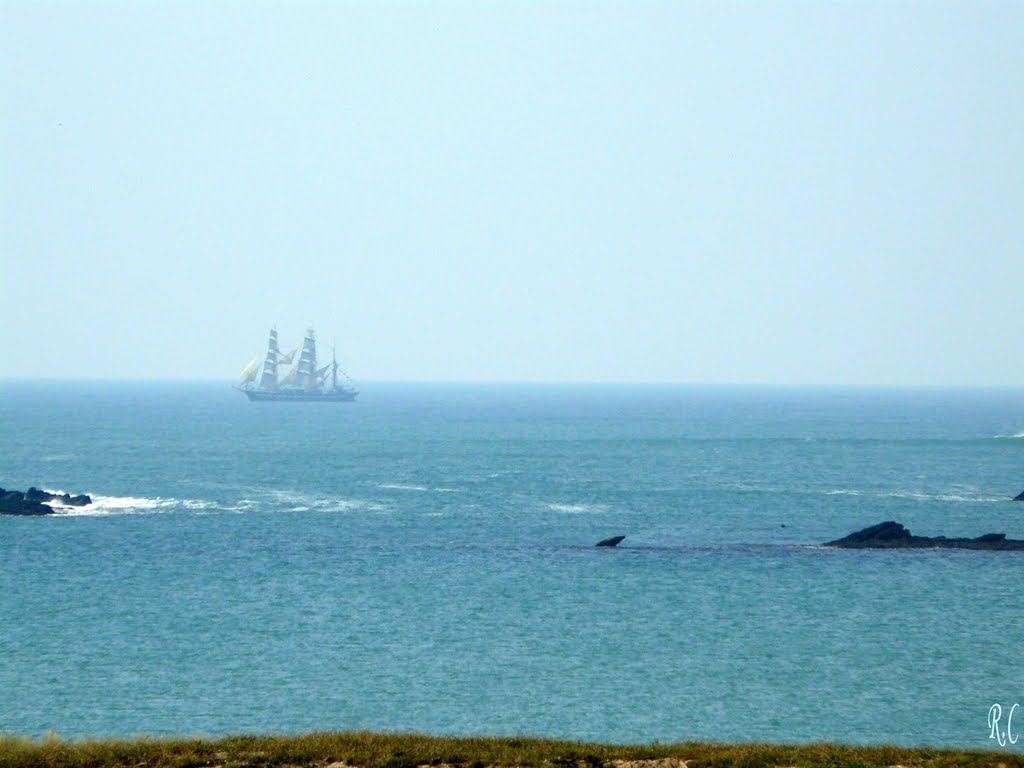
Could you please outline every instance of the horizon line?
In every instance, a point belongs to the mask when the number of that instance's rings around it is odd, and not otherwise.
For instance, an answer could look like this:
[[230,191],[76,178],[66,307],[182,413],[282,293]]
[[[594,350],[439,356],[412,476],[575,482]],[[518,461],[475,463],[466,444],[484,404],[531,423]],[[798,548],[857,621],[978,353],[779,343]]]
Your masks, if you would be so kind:
[[[655,380],[520,379],[370,379],[355,380],[357,386],[364,384],[400,385],[495,386],[583,386],[698,387],[782,389],[998,389],[1003,390],[1024,389],[1024,383],[1013,384],[997,383],[881,383],[859,382],[810,382]],[[84,377],[17,376],[0,375],[0,383],[85,383],[102,384],[215,383],[230,386],[236,382],[235,378],[205,377]]]

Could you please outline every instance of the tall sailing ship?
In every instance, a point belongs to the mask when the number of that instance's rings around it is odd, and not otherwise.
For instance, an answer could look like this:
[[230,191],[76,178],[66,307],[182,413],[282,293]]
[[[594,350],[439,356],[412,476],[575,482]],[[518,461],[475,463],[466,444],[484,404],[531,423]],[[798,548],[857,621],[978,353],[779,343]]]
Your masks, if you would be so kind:
[[[262,363],[257,356],[242,371],[240,383],[234,387],[242,392],[252,401],[320,401],[343,402],[355,400],[358,393],[354,387],[339,381],[339,369],[332,345],[332,358],[330,363],[322,367],[318,367],[315,332],[312,328],[308,329],[302,344],[286,354],[279,350],[277,332],[275,327],[270,333],[266,356]],[[278,380],[278,368],[291,365],[297,352],[300,358],[282,379]],[[348,378],[342,371],[341,377]]]

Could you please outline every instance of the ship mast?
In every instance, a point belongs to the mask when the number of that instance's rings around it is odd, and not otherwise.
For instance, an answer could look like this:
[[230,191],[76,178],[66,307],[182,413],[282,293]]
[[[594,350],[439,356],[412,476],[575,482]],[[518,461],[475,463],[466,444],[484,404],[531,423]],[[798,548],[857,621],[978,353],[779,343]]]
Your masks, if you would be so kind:
[[264,362],[264,368],[261,380],[259,385],[261,389],[278,389],[277,372],[277,366],[279,354],[276,328],[272,328],[270,333],[266,358]]
[[335,345],[332,340],[332,390],[337,390],[337,366]]
[[317,388],[317,377],[315,335],[313,329],[309,328],[304,339],[297,370],[296,385],[301,389],[311,390]]

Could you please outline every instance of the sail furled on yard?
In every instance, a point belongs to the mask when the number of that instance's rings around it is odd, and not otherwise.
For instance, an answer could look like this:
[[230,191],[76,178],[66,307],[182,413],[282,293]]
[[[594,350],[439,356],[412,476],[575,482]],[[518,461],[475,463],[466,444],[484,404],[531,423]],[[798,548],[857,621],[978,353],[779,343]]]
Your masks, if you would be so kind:
[[277,376],[277,365],[280,354],[278,346],[277,334],[276,327],[270,331],[266,357],[264,364],[263,374],[259,386],[264,389],[276,389],[278,385]]
[[315,389],[318,383],[317,376],[316,344],[314,331],[311,327],[307,332],[303,342],[297,369],[296,385],[302,389]]

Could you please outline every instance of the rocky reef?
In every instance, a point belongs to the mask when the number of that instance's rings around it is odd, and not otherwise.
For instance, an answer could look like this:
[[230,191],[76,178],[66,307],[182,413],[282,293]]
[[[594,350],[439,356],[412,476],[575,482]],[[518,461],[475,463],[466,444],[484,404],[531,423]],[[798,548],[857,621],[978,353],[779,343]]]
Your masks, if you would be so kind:
[[910,531],[901,524],[894,521],[887,521],[850,534],[846,537],[825,543],[824,546],[858,549],[888,549],[959,548],[979,550],[1024,550],[1024,540],[1007,539],[1005,533],[990,533],[974,538],[947,538],[943,536],[929,537],[912,535]]
[[91,497],[85,494],[73,496],[67,493],[57,494],[32,487],[25,492],[7,490],[0,487],[0,514],[7,515],[36,516],[54,514],[55,510],[51,503],[55,502],[60,506],[82,507],[92,503]]

